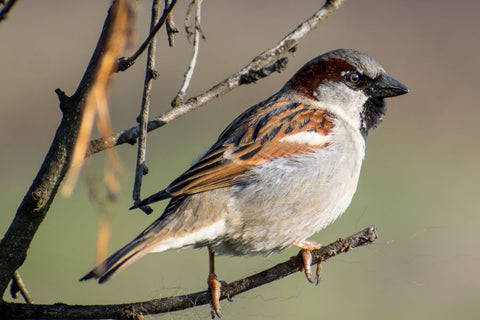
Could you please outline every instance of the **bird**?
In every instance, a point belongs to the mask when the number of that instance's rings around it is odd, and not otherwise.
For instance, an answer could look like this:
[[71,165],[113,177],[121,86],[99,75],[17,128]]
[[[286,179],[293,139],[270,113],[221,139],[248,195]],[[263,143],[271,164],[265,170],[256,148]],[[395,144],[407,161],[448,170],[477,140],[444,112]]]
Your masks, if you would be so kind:
[[[368,55],[352,49],[338,49],[323,54],[309,61],[295,73],[277,93],[244,111],[225,128],[215,143],[196,159],[190,167],[164,189],[136,203],[130,209],[143,208],[155,202],[170,199],[162,215],[135,238],[79,280],[95,278],[101,284],[128,265],[149,253],[189,247],[207,247],[209,254],[209,273],[207,282],[211,295],[212,317],[220,316],[221,283],[216,277],[214,260],[216,254],[233,255],[267,255],[295,246],[301,249],[304,273],[309,281],[313,282],[311,267],[311,251],[322,246],[308,238],[336,220],[349,206],[356,190],[365,153],[365,140],[369,132],[378,126],[386,112],[385,99],[405,94],[410,91],[404,84],[390,76],[378,62]],[[318,263],[316,276],[318,281],[320,267]]]

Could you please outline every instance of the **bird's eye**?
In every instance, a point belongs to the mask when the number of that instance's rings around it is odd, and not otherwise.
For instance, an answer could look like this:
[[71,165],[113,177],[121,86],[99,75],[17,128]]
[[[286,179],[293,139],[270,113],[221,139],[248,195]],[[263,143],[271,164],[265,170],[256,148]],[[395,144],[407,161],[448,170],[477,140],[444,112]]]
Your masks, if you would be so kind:
[[347,75],[349,81],[354,84],[358,83],[360,80],[360,75],[359,73],[355,71],[356,72],[352,72]]

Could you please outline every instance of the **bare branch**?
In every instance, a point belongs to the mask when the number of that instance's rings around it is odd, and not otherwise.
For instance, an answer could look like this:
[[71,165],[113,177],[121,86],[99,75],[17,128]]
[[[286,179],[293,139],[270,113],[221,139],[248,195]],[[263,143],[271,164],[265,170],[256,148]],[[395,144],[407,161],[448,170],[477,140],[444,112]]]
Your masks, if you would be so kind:
[[75,93],[70,98],[59,89],[55,90],[60,100],[60,106],[63,116],[47,154],[36,176],[18,208],[15,217],[0,244],[0,294],[4,293],[15,272],[25,261],[30,244],[35,234],[46,215],[53,200],[58,190],[59,185],[64,178],[72,157],[74,142],[78,134],[79,128],[81,111],[85,105],[86,98],[94,82],[93,80],[99,68],[108,38],[111,25],[111,8],[110,8],[100,37],[91,59]]
[[[210,295],[209,290],[185,295],[158,299],[142,302],[113,305],[96,305],[88,306],[60,304],[48,305],[32,305],[0,302],[0,314],[12,315],[12,319],[37,318],[47,318],[52,319],[65,318],[100,319],[104,318],[127,319],[139,319],[145,314],[156,314],[182,310],[210,303]],[[300,252],[298,255],[269,269],[243,279],[226,284],[222,284],[221,300],[230,299],[239,294],[268,283],[275,281],[302,270],[303,264]],[[323,262],[339,254],[347,252],[353,248],[373,243],[377,238],[377,231],[375,226],[371,226],[355,234],[344,239],[340,239],[318,250],[312,251],[312,264]]]
[[[33,300],[30,295],[18,271],[15,271],[11,282],[10,289],[10,293],[11,297],[15,299],[18,297],[18,293],[20,292],[20,293],[24,299],[24,301],[28,304],[32,304]],[[4,238],[0,238],[0,243],[3,239]]]
[[196,0],[192,0],[187,7],[187,11],[185,17],[184,23],[184,27],[188,40],[193,34],[191,21],[192,11],[193,13],[193,8],[196,2]]
[[10,289],[10,293],[13,299],[17,298],[17,297],[19,291],[27,304],[33,304],[33,300],[30,295],[18,271],[15,271],[14,275]]
[[[246,84],[245,80],[253,73],[258,74],[260,70],[270,67],[282,55],[290,51],[322,22],[327,19],[329,15],[337,10],[345,0],[327,0],[325,4],[312,16],[301,24],[294,30],[286,36],[275,46],[263,52],[252,60],[248,65],[221,82],[199,95],[189,99],[181,105],[166,112],[149,122],[148,127],[148,131],[156,129],[186,114],[227,93],[241,85]],[[139,134],[138,127],[133,127],[108,137],[95,140],[90,142],[90,147],[87,152],[87,156],[124,143],[134,143]],[[266,72],[266,76],[270,74]]]
[[125,71],[134,64],[136,60],[145,50],[150,43],[154,38],[159,30],[163,25],[168,18],[171,12],[177,1],[178,0],[171,0],[171,5],[165,8],[161,18],[160,18],[155,26],[148,36],[136,52],[131,56],[127,58],[122,58],[119,60],[118,71]]
[[[176,107],[182,104],[184,98],[187,90],[190,84],[196,65],[199,52],[200,37],[201,33],[200,27],[201,17],[201,8],[203,0],[193,0],[189,6],[190,7],[195,4],[196,6],[195,20],[194,24],[193,39],[193,54],[190,62],[184,75],[184,80],[181,86],[179,91],[176,96],[171,103],[172,107]],[[187,24],[186,26],[188,36]],[[187,13],[187,17],[189,16]]]
[[[140,135],[139,139],[138,148],[136,168],[135,179],[132,196],[134,203],[140,200],[141,187],[143,176],[147,173],[146,160],[147,129],[151,98],[151,90],[153,81],[156,77],[155,65],[156,45],[156,38],[154,37],[148,48],[146,70],[145,74],[144,87],[141,109],[138,118]],[[154,0],[152,3],[152,13],[151,20],[150,31],[151,33],[159,19],[159,0]],[[141,209],[148,213],[152,213],[147,206]]]
[[[167,16],[166,23],[166,29],[168,40],[169,45],[170,47],[174,47],[175,46],[174,35],[180,31],[177,29],[173,20],[173,16],[174,15],[170,14]],[[169,7],[170,5],[172,0],[165,0],[165,7]]]
[[0,21],[6,19],[8,14],[17,0],[9,0],[9,1],[5,3],[0,11]]

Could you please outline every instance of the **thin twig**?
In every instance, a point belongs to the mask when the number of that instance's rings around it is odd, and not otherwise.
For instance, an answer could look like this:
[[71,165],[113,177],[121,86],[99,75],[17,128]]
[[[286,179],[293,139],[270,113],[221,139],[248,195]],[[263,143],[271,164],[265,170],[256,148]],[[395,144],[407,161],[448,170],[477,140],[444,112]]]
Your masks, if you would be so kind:
[[[146,160],[147,128],[151,99],[151,90],[153,81],[156,77],[155,65],[156,45],[156,38],[155,36],[148,47],[147,60],[142,101],[141,109],[138,118],[140,135],[139,138],[137,158],[135,178],[132,197],[135,204],[140,199],[141,185],[143,176],[147,173]],[[159,0],[154,0],[152,3],[152,12],[150,30],[152,31],[156,24],[159,18]],[[148,207],[144,207],[142,210],[148,210]]]
[[200,30],[201,16],[201,8],[203,0],[193,0],[191,5],[196,4],[196,9],[194,25],[193,38],[193,52],[191,60],[184,75],[184,80],[176,97],[172,100],[171,105],[172,107],[176,107],[182,104],[184,98],[191,81],[196,65],[199,52],[199,48],[201,32]]
[[[13,315],[11,319],[38,318],[47,318],[51,319],[62,318],[68,318],[99,319],[104,318],[127,319],[138,319],[145,314],[156,314],[182,310],[210,303],[210,295],[209,290],[180,296],[169,297],[142,302],[112,305],[94,305],[88,306],[59,304],[49,305],[30,305],[15,303],[0,302],[0,314],[6,314]],[[275,281],[302,270],[303,264],[300,252],[298,255],[269,269],[243,279],[226,284],[222,284],[221,300],[230,299],[239,294],[268,283]],[[339,239],[321,249],[312,251],[312,264],[323,262],[339,254],[347,252],[353,248],[373,243],[378,238],[375,226],[371,226],[355,234],[344,239]]]
[[[272,66],[280,66],[278,57],[288,52],[294,48],[312,31],[338,9],[345,0],[327,0],[325,4],[312,16],[301,24],[295,29],[281,40],[277,45],[263,52],[257,56],[247,65],[240,70],[201,94],[189,99],[181,105],[166,112],[149,122],[148,127],[149,131],[154,130],[196,109],[244,84],[250,83],[246,80],[251,73],[261,74],[261,70],[271,69]],[[137,126],[124,130],[109,137],[91,141],[90,146],[87,152],[86,157],[90,155],[121,144],[128,143],[134,144],[139,133]],[[271,74],[271,72],[265,72],[265,77]],[[280,71],[283,69],[277,68],[276,71]]]
[[[168,40],[169,46],[174,48],[175,44],[175,40],[174,35],[180,31],[176,28],[173,18],[173,16],[171,13],[167,16],[166,23],[166,29]],[[171,3],[172,0],[165,0],[165,7],[169,7]]]
[[6,19],[8,14],[17,0],[10,0],[6,3],[5,3],[0,11],[0,21]]
[[[18,271],[15,271],[13,275],[13,276],[10,287],[10,294],[12,298],[16,299],[18,295],[19,291],[27,304],[33,304],[33,300],[30,295]],[[3,239],[4,238],[0,238],[0,243]]]
[[17,297],[17,293],[20,292],[20,293],[27,304],[33,304],[33,300],[24,283],[18,271],[15,271],[11,286],[11,295],[14,299],[15,298]]
[[190,22],[193,10],[196,0],[192,0],[187,7],[187,9],[184,22],[184,27],[188,40],[193,35],[192,26],[191,22]]
[[118,63],[118,71],[125,71],[134,64],[136,60],[145,50],[150,43],[154,38],[159,30],[165,23],[173,8],[177,2],[177,0],[171,0],[170,6],[166,7],[161,17],[153,29],[148,36],[135,53],[131,56],[127,58],[121,58]]

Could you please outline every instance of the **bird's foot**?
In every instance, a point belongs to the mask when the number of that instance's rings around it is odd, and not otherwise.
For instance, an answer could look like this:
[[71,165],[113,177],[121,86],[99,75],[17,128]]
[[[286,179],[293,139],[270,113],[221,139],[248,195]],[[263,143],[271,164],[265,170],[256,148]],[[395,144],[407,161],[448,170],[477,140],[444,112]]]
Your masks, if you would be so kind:
[[307,279],[310,283],[314,283],[318,285],[320,280],[321,274],[321,263],[317,263],[316,274],[315,282],[312,277],[311,267],[312,261],[311,251],[320,249],[322,246],[314,241],[306,240],[302,240],[300,241],[294,241],[293,245],[300,248],[302,256],[304,273]]
[[219,299],[220,301],[221,289],[221,285],[220,281],[218,281],[216,276],[214,273],[210,273],[208,277],[208,285],[211,295],[211,315],[213,320],[216,317],[221,318],[220,304]]

